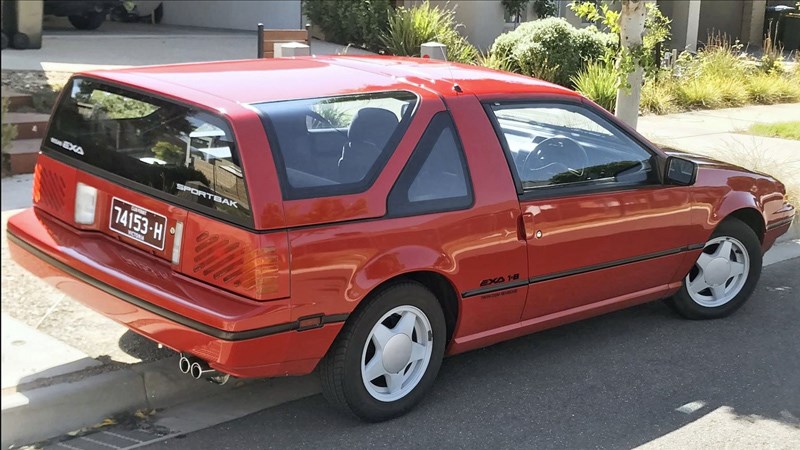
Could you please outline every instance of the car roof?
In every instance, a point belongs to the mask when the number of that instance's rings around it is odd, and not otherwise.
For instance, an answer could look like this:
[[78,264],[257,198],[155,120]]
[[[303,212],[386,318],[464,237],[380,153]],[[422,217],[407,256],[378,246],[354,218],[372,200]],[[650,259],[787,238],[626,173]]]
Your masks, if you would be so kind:
[[461,91],[483,97],[506,94],[529,93],[560,94],[574,96],[579,94],[560,86],[525,76],[474,66],[421,58],[376,56],[323,56],[226,61],[139,67],[122,69],[91,71],[83,74],[166,93],[171,96],[191,98],[196,93],[245,104],[392,90],[430,91],[442,96],[459,95],[453,85],[458,85]]

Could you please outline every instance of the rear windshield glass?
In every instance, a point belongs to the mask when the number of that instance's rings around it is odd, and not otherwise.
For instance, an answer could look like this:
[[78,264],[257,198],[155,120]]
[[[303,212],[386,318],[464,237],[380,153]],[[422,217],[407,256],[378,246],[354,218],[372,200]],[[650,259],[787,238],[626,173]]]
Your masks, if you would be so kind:
[[46,148],[122,178],[123,183],[132,182],[134,188],[142,188],[190,207],[197,207],[211,214],[246,225],[251,223],[250,207],[237,151],[232,132],[224,120],[209,113],[108,85],[89,79],[75,78],[65,87],[66,92],[57,108],[44,142]]
[[398,91],[265,103],[253,105],[262,112],[282,183],[284,198],[293,199],[360,193],[370,187],[396,147],[413,115],[418,98],[410,92]]

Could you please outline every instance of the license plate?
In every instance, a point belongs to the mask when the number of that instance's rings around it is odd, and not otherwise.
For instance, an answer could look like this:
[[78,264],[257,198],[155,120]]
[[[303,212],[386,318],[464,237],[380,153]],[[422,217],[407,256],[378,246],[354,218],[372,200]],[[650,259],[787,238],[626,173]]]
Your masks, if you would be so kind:
[[162,251],[164,247],[165,233],[167,218],[164,216],[114,197],[112,200],[109,227],[111,230],[154,248]]

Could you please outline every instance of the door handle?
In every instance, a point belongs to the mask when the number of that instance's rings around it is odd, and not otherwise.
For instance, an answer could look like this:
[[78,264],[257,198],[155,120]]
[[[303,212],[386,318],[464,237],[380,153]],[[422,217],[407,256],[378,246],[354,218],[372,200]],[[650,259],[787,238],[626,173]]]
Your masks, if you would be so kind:
[[535,236],[534,223],[534,217],[532,213],[526,212],[521,215],[522,221],[522,233],[525,239],[526,240],[530,240]]

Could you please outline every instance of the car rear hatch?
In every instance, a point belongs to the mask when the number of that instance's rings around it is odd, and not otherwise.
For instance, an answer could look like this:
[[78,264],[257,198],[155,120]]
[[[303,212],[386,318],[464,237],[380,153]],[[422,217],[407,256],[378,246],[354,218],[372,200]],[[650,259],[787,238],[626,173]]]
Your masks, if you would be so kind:
[[109,245],[120,245],[137,250],[161,265],[165,262],[176,272],[256,300],[281,299],[289,295],[288,248],[285,231],[262,233],[255,230],[250,198],[234,130],[225,118],[212,112],[92,78],[76,77],[68,83],[51,120],[34,177],[34,206],[71,226],[87,232],[101,233],[110,238]]

